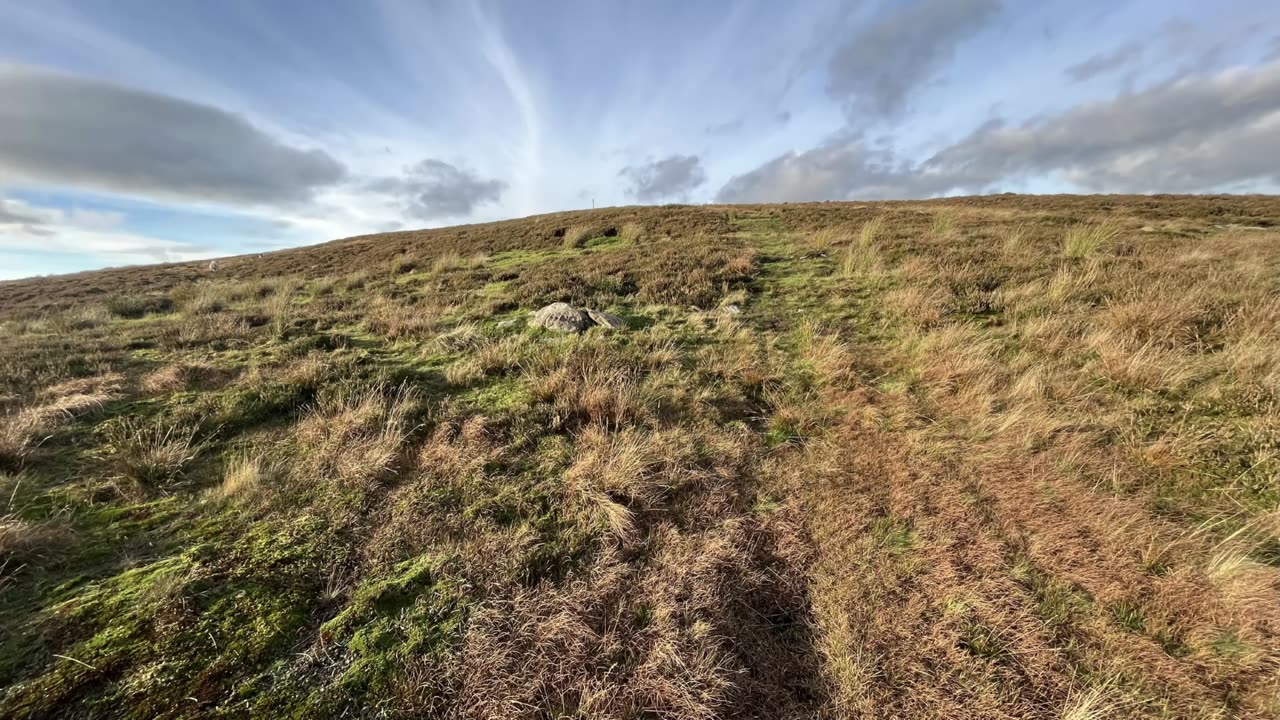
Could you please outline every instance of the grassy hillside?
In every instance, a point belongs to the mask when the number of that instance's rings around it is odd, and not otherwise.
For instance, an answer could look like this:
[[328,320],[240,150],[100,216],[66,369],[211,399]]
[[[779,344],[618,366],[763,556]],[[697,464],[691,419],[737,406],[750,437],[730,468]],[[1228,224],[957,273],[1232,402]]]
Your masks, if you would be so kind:
[[[0,717],[294,717],[652,718],[777,717],[1262,718],[1280,715],[1280,229],[1280,197],[997,197],[911,203],[606,209],[439,230],[362,237],[254,258],[116,270],[0,284]],[[524,323],[529,311],[558,300],[627,317],[629,329],[562,336]]]

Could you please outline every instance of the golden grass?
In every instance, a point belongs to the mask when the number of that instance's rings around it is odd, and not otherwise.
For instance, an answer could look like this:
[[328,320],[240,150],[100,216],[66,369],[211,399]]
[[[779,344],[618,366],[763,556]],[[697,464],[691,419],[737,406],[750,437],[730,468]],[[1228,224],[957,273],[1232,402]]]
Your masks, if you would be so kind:
[[221,483],[212,489],[210,494],[215,497],[224,498],[244,497],[255,493],[270,485],[279,473],[279,468],[262,456],[246,452],[232,458],[224,470]]
[[1075,692],[1069,697],[1068,701],[1061,714],[1061,720],[1103,720],[1114,716],[1118,709],[1115,702],[1110,696],[1111,690],[1105,685],[1101,685],[1079,692]]
[[930,230],[933,235],[940,238],[945,238],[950,235],[955,229],[957,225],[957,218],[955,212],[949,209],[944,208],[934,212]]
[[404,444],[415,428],[412,421],[419,408],[419,393],[411,387],[376,386],[371,388],[345,387],[324,400],[299,422],[296,433],[298,443],[304,450],[303,466],[311,469],[320,489],[340,492],[347,488],[366,491],[395,468]]
[[17,467],[48,435],[77,417],[99,410],[109,401],[117,396],[121,382],[120,376],[115,374],[67,381],[42,390],[40,396],[43,401],[10,411],[0,417],[0,467]]
[[627,222],[619,229],[618,236],[622,242],[632,244],[644,238],[645,234],[645,229],[640,223],[634,222]]
[[816,230],[808,234],[808,240],[811,245],[820,250],[826,251],[849,242],[857,234],[851,229],[841,225],[829,225]]
[[19,476],[0,476],[6,482],[0,483],[0,487],[9,491],[5,510],[0,516],[0,592],[7,582],[20,570],[21,565],[48,559],[72,542],[75,536],[70,527],[60,519],[54,518],[37,521],[22,518],[15,511],[14,498],[26,478]]
[[142,377],[139,384],[142,390],[149,394],[159,394],[180,391],[208,382],[212,382],[222,374],[217,370],[207,366],[191,363],[174,363],[157,369],[146,374]]
[[579,249],[585,246],[585,243],[591,238],[594,231],[593,227],[586,225],[575,225],[565,230],[562,243],[564,248],[569,249]]
[[373,298],[366,306],[363,322],[374,332],[390,340],[411,339],[427,339],[434,336],[440,327],[440,318],[448,309],[431,305],[414,305],[380,295]]
[[1067,231],[1062,242],[1062,253],[1065,257],[1075,259],[1086,259],[1096,254],[1119,236],[1121,229],[1114,224],[1100,223],[1075,225]]
[[858,233],[856,240],[848,245],[840,266],[841,277],[851,278],[874,273],[880,269],[882,261],[879,251],[876,246],[877,237],[880,233],[884,223],[884,216],[881,215],[863,223]]

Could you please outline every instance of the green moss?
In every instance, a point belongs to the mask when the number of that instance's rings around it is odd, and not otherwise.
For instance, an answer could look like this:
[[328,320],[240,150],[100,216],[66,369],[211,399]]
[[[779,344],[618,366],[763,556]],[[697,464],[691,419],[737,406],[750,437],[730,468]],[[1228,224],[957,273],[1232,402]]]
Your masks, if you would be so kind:
[[516,376],[503,376],[467,389],[457,395],[458,400],[465,405],[486,413],[496,413],[530,406],[533,400],[527,389],[525,381]]
[[480,289],[479,294],[483,297],[489,298],[502,296],[511,284],[511,280],[504,280],[500,281],[495,281],[487,283]]
[[337,681],[348,692],[364,693],[379,690],[407,661],[441,654],[455,641],[466,619],[470,604],[461,584],[449,578],[444,571],[445,563],[435,556],[425,555],[399,564],[391,575],[372,581],[358,588],[345,608],[335,617],[320,627],[321,641],[345,647],[350,663]]
[[612,235],[604,235],[590,238],[585,243],[585,248],[596,251],[620,249],[630,247],[635,244],[634,238],[626,236],[620,233],[616,233]]
[[582,251],[572,248],[558,248],[543,250],[526,250],[522,249],[503,251],[496,253],[489,258],[485,266],[491,270],[509,270],[537,265],[546,261],[580,255]]

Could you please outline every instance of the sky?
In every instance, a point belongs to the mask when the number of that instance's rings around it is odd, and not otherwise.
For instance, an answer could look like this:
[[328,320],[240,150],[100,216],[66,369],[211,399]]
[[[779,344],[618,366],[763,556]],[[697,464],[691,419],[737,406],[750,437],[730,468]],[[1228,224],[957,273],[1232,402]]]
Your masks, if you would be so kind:
[[0,279],[267,251],[360,234],[486,221],[596,205],[913,198],[995,192],[1276,192],[1280,182],[1280,5],[1256,0],[1069,0],[819,0],[500,2],[489,0],[165,0],[0,0]]

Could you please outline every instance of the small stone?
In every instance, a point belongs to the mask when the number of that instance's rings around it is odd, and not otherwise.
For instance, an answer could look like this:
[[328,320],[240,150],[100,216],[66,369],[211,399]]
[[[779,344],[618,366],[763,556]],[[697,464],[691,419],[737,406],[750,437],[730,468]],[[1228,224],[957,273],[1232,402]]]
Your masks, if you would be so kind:
[[559,332],[581,332],[588,327],[589,321],[585,315],[568,304],[561,302],[557,302],[544,307],[532,314],[531,319],[532,324]]
[[1156,228],[1150,225],[1146,225],[1141,228],[1141,232],[1155,232]]
[[742,313],[742,310],[739,305],[735,304],[729,304],[721,307],[721,312],[732,315],[737,315]]
[[628,324],[624,318],[601,311],[587,308],[585,311],[586,315],[597,325],[610,329],[625,329]]
[[516,327],[523,322],[523,318],[510,318],[498,322],[496,326],[499,329],[508,329]]

